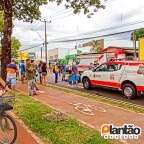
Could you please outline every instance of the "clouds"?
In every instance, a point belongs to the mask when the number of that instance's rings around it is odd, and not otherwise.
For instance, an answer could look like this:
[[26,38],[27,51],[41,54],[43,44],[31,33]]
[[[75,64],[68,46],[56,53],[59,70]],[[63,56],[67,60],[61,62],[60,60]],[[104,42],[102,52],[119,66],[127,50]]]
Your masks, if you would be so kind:
[[[65,10],[64,6],[62,5],[58,7],[55,3],[50,3],[47,5],[43,6],[40,8],[42,13],[42,19],[51,20],[52,20],[52,24],[47,24],[47,28],[48,40],[57,39],[64,37],[69,38],[69,36],[72,36],[72,38],[77,38],[72,35],[80,35],[76,37],[80,37],[83,36],[79,33],[84,33],[92,31],[94,31],[94,32],[84,36],[93,36],[116,32],[117,31],[122,31],[130,29],[142,27],[144,23],[121,27],[117,29],[104,30],[103,32],[97,32],[97,30],[110,27],[124,25],[124,24],[139,21],[143,19],[144,11],[144,4],[143,0],[109,0],[105,3],[107,8],[103,10],[99,10],[91,19],[89,19],[84,15],[82,13],[78,15],[73,14],[71,9],[69,10]],[[34,45],[38,43],[42,43],[44,38],[44,23],[37,21],[31,24],[29,23],[24,23],[21,21],[16,21],[14,22],[15,26],[13,35],[17,36],[21,41],[24,45]],[[72,42],[74,43],[60,44],[53,44],[49,45],[49,48],[63,47],[68,48],[73,46],[77,42]],[[117,43],[121,43],[123,42],[119,42]]]

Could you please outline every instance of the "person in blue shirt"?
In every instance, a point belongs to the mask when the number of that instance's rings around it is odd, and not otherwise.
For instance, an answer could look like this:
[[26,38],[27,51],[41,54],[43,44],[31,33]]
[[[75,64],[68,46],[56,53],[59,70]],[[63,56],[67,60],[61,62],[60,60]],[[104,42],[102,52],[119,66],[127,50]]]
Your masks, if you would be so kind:
[[20,64],[19,62],[19,70],[22,83],[24,83],[26,70],[24,60],[22,60]]
[[77,86],[79,79],[78,73],[78,69],[76,64],[77,63],[73,62],[72,67],[72,71],[70,72],[72,72],[70,76],[69,77],[69,81],[72,86],[76,85]]

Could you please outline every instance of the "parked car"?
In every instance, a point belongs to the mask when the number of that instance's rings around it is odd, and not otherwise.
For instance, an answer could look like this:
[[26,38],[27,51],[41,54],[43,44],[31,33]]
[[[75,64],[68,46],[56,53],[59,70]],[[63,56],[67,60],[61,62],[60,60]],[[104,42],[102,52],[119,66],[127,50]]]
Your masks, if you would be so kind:
[[120,90],[126,98],[131,99],[135,98],[136,96],[141,95],[144,91],[144,62],[136,61],[109,61],[109,62],[101,64],[101,65],[97,67],[92,70],[88,70],[83,73],[81,77],[83,85],[83,86],[85,89],[89,89],[92,87],[97,86]]

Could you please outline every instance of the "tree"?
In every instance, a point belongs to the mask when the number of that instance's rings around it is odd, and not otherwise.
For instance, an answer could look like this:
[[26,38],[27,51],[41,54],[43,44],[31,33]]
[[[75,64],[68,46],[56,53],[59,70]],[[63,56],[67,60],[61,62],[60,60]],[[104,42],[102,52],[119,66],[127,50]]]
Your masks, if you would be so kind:
[[95,40],[97,41],[93,41],[92,44],[92,49],[91,47],[90,52],[95,53],[99,53],[101,50],[101,44],[100,46],[99,41]]
[[2,33],[3,27],[4,26],[3,19],[3,13],[4,12],[0,11],[0,33]]
[[131,36],[131,40],[133,40],[138,41],[140,37],[141,38],[144,37],[144,28],[140,28],[142,29],[134,30],[136,31],[132,32]]
[[[1,74],[2,78],[5,79],[6,77],[6,64],[10,62],[11,58],[11,39],[13,23],[13,18],[18,18],[16,19],[21,20],[29,22],[33,22],[33,20],[37,20],[40,18],[41,14],[39,8],[41,5],[46,4],[47,4],[47,0],[0,0],[0,10],[2,10],[4,14],[4,25],[3,30],[2,47],[2,56],[1,63],[2,61],[1,67],[3,70]],[[92,7],[95,13],[99,8],[104,8],[103,4],[102,6],[100,0],[64,0],[48,0],[52,2],[56,1],[59,6],[62,2],[65,2],[66,9],[71,7],[74,9],[74,13],[78,13],[83,9],[85,14],[92,12],[90,10]]]
[[[12,37],[11,48],[11,57],[13,58],[17,58],[18,56],[18,50],[20,49],[21,45],[20,41],[15,37]],[[0,50],[1,52],[1,48],[0,46]]]
[[134,47],[135,51],[134,56],[136,60],[137,58],[137,41],[139,41],[139,39],[144,37],[144,28],[140,28],[142,29],[135,30],[135,31],[131,33],[131,39],[134,43]]
[[18,50],[20,49],[21,45],[20,41],[14,37],[12,37],[11,50],[12,48],[11,53],[11,57],[13,58],[17,58],[18,56]]

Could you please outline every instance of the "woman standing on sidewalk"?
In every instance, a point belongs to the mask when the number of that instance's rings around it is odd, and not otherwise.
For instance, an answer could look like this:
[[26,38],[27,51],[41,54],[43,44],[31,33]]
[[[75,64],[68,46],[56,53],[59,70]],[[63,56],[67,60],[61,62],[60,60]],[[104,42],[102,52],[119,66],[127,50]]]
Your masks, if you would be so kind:
[[46,79],[47,75],[47,64],[44,62],[42,65],[41,69],[42,73],[42,83],[44,83],[44,85],[47,81],[47,77]]

